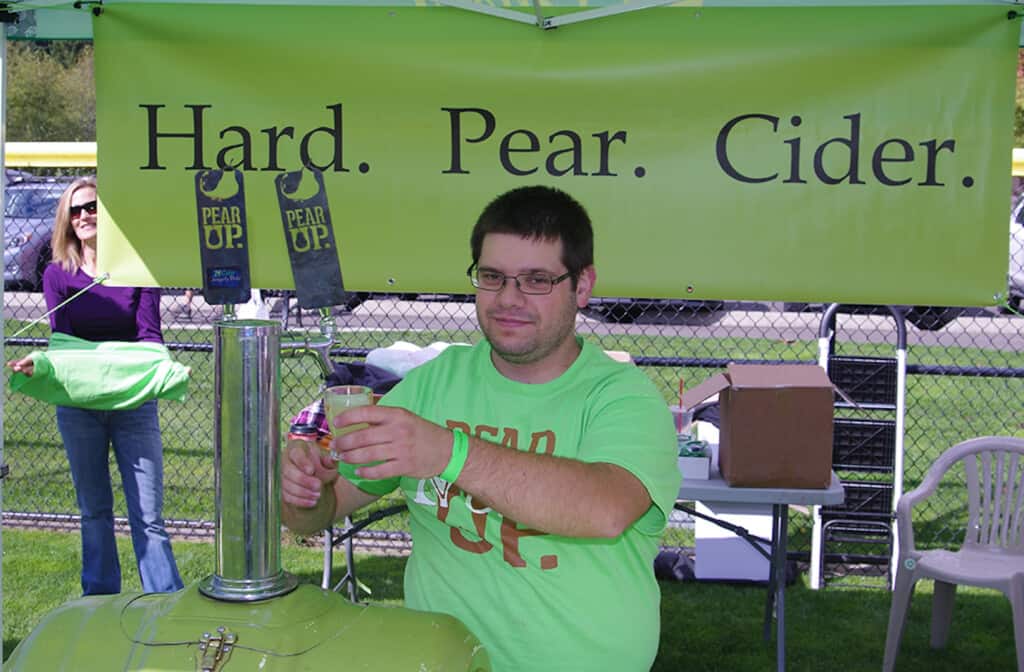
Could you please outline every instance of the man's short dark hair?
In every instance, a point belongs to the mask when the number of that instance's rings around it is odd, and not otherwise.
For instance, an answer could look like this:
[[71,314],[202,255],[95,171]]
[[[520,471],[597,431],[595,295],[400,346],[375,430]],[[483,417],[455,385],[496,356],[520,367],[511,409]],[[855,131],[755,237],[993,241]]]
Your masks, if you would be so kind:
[[472,232],[470,240],[473,264],[478,264],[484,238],[489,233],[505,233],[536,240],[553,241],[558,240],[562,242],[562,262],[571,274],[573,287],[582,269],[593,264],[593,233],[589,216],[582,205],[566,193],[558,189],[545,186],[530,186],[513,189],[499,196],[489,203],[479,217]]

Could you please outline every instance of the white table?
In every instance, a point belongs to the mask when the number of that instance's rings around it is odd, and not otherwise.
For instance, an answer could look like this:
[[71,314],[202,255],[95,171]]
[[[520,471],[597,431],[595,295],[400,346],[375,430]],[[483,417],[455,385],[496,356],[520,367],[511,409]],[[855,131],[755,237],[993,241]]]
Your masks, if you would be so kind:
[[[776,618],[777,670],[781,672],[785,671],[785,635],[784,594],[786,583],[785,571],[787,554],[788,506],[792,504],[805,505],[833,505],[842,503],[844,499],[843,485],[833,471],[830,486],[824,489],[760,488],[732,487],[725,482],[717,471],[713,471],[707,480],[684,479],[678,493],[677,501],[698,501],[710,503],[772,504],[771,567],[765,613],[764,634],[766,641],[770,641],[773,606]],[[746,538],[753,546],[763,552],[760,545],[764,540]],[[678,509],[693,511],[677,504]]]

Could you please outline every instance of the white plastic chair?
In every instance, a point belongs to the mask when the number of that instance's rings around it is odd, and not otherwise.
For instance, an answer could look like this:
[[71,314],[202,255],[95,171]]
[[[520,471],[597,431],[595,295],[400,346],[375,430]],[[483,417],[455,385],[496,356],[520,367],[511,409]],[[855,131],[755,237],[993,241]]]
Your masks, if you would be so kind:
[[[1000,590],[1008,597],[1011,603],[1016,646],[1018,672],[1024,672],[1024,440],[1006,437],[983,437],[962,442],[950,448],[935,461],[919,487],[901,497],[897,506],[897,521],[899,532],[899,559],[892,599],[882,672],[891,672],[894,667],[914,586],[919,579],[931,579],[935,581],[930,644],[934,648],[944,648],[948,638],[957,583]],[[916,550],[914,543],[910,509],[934,492],[945,474],[959,463],[964,467],[968,498],[968,518],[966,535],[959,550]]]

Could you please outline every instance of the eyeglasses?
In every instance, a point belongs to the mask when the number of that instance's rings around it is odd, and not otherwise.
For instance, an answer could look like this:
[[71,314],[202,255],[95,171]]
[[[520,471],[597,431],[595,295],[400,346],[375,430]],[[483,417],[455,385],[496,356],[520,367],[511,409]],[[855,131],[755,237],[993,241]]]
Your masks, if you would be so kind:
[[79,205],[71,205],[69,208],[69,213],[71,218],[80,217],[83,211],[89,214],[96,214],[97,210],[97,200],[93,200]]
[[524,294],[537,295],[546,295],[551,293],[555,285],[571,277],[573,273],[567,272],[558,277],[543,271],[535,271],[514,275],[507,275],[495,270],[475,268],[475,264],[466,269],[472,285],[479,289],[496,292],[501,290],[509,279],[513,279],[518,289]]

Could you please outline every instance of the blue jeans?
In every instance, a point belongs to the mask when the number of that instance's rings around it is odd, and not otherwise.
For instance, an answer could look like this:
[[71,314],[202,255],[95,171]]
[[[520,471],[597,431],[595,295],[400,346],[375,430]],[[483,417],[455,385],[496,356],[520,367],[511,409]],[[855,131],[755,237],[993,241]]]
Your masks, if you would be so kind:
[[109,465],[109,449],[112,443],[126,498],[132,541],[144,592],[169,592],[183,588],[162,516],[163,490],[162,443],[159,426],[156,401],[148,401],[136,409],[117,411],[97,411],[58,406],[56,413],[58,427],[64,442],[81,516],[82,573],[81,582],[84,594],[115,594],[121,591],[121,571],[114,535],[113,495]]

